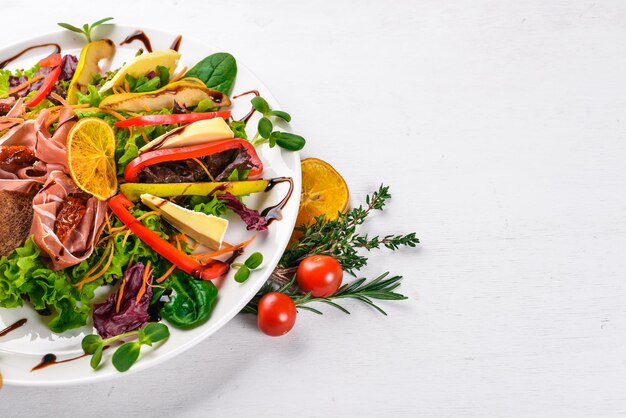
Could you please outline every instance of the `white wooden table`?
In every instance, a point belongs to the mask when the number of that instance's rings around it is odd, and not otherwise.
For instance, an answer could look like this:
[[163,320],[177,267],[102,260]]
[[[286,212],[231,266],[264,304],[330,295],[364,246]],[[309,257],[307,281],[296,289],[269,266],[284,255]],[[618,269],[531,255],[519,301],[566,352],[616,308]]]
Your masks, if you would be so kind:
[[417,231],[423,242],[419,250],[374,253],[364,276],[372,277],[387,270],[406,276],[402,289],[409,301],[385,304],[389,318],[350,302],[351,316],[324,307],[324,317],[302,311],[293,332],[282,338],[269,338],[258,332],[252,316],[240,316],[185,355],[158,368],[105,383],[47,390],[6,387],[0,392],[1,417],[43,416],[327,417],[504,416],[614,416],[626,414],[626,166],[626,3],[619,1],[398,1],[394,2],[324,1],[311,2],[249,1],[109,1],[91,5],[65,0],[53,2],[2,2],[2,42],[11,43],[36,33],[54,30],[56,21],[80,23],[112,15],[121,23],[164,28],[197,37],[227,50],[255,71],[294,118],[293,128],[309,140],[304,156],[315,156],[331,162],[347,179],[355,203],[382,182],[391,186],[393,198],[388,210],[367,224],[369,230],[384,233]]

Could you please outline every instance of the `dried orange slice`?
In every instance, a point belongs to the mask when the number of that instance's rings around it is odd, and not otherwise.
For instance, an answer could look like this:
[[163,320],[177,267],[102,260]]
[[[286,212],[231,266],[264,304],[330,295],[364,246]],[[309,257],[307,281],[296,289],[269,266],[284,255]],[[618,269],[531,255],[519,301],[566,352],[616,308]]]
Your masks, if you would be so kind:
[[115,150],[115,136],[111,126],[101,119],[91,117],[82,119],[70,130],[67,142],[67,155],[70,174],[77,186],[84,191],[91,194],[100,200],[106,200],[117,192],[117,183],[116,168],[114,156]]
[[343,178],[331,165],[326,162],[316,158],[308,158],[301,161],[302,183],[301,200],[296,225],[307,224],[312,223],[316,217],[324,214],[327,219],[336,219],[339,212],[343,212],[347,208],[349,200],[349,193],[347,185]]

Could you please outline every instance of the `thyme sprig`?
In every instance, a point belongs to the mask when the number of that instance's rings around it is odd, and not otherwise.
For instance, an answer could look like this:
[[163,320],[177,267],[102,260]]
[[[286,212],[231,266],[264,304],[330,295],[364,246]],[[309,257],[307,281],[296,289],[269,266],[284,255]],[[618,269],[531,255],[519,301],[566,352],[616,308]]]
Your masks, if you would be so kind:
[[299,262],[307,256],[315,254],[323,254],[330,255],[336,258],[347,272],[355,277],[355,272],[367,265],[367,256],[358,253],[359,249],[363,248],[367,250],[378,249],[382,246],[392,250],[397,250],[402,246],[415,247],[419,242],[416,234],[375,236],[371,238],[366,234],[357,234],[357,227],[363,224],[372,211],[382,211],[386,203],[391,197],[388,186],[381,185],[378,190],[366,197],[366,206],[361,205],[344,213],[339,213],[337,219],[326,219],[324,215],[317,217],[312,224],[299,226],[294,229],[303,235],[285,251],[274,274],[280,283],[286,283],[285,278],[291,276]]
[[390,272],[386,272],[378,277],[369,281],[365,278],[360,278],[352,283],[343,285],[339,290],[332,295],[327,297],[315,297],[310,293],[302,294],[295,281],[295,276],[287,283],[279,288],[269,280],[252,300],[248,304],[243,310],[243,312],[257,314],[257,310],[259,301],[265,294],[275,291],[286,294],[293,300],[297,308],[307,310],[321,315],[324,312],[306,305],[313,302],[318,302],[327,304],[347,314],[351,314],[348,310],[334,301],[340,299],[353,299],[358,300],[371,306],[384,315],[388,314],[373,301],[375,300],[405,300],[407,297],[394,291],[400,284],[401,276],[393,276],[388,278]]

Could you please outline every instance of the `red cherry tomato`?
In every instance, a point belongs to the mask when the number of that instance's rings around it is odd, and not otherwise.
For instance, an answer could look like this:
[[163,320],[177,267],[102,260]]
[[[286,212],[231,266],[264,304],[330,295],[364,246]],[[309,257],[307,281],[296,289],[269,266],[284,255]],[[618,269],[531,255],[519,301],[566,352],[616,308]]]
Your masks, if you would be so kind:
[[331,295],[337,291],[341,285],[343,276],[343,270],[341,265],[335,258],[325,255],[314,255],[304,258],[298,267],[296,274],[298,283],[301,289],[307,292],[311,292],[314,297],[326,297]]
[[258,316],[257,323],[260,330],[264,333],[271,336],[280,336],[285,334],[291,330],[295,323],[297,313],[295,304],[291,298],[284,294],[276,292],[270,292],[261,298],[258,305]]

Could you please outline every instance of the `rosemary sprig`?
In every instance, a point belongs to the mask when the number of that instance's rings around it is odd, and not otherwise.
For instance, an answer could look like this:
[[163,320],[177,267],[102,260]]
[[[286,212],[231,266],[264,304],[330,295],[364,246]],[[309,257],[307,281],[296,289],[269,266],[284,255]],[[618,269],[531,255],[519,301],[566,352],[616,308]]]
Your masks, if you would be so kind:
[[400,286],[401,276],[394,276],[387,278],[390,272],[387,272],[368,282],[366,278],[360,278],[352,283],[343,285],[337,292],[330,296],[326,297],[313,297],[310,293],[302,294],[295,282],[295,276],[286,284],[279,288],[269,280],[264,286],[243,310],[242,312],[256,314],[260,298],[269,292],[276,291],[285,294],[291,298],[298,308],[310,311],[321,315],[323,313],[317,309],[305,305],[314,302],[325,303],[347,314],[351,314],[348,310],[334,301],[340,299],[353,299],[358,300],[371,306],[384,315],[388,314],[372,300],[404,300],[409,298],[393,291]]
[[367,265],[367,257],[358,253],[358,249],[363,248],[367,250],[377,249],[383,246],[394,251],[403,246],[414,247],[420,242],[415,233],[411,233],[404,235],[387,235],[383,237],[377,236],[369,238],[367,234],[357,234],[357,227],[363,223],[373,210],[382,211],[386,203],[391,197],[388,186],[381,185],[378,190],[366,197],[366,207],[360,206],[344,213],[339,213],[337,218],[333,220],[320,216],[311,225],[302,225],[294,228],[303,235],[285,251],[274,274],[283,284],[286,277],[290,277],[298,263],[307,256],[314,254],[323,254],[330,255],[336,258],[347,272],[354,276],[355,272]]

